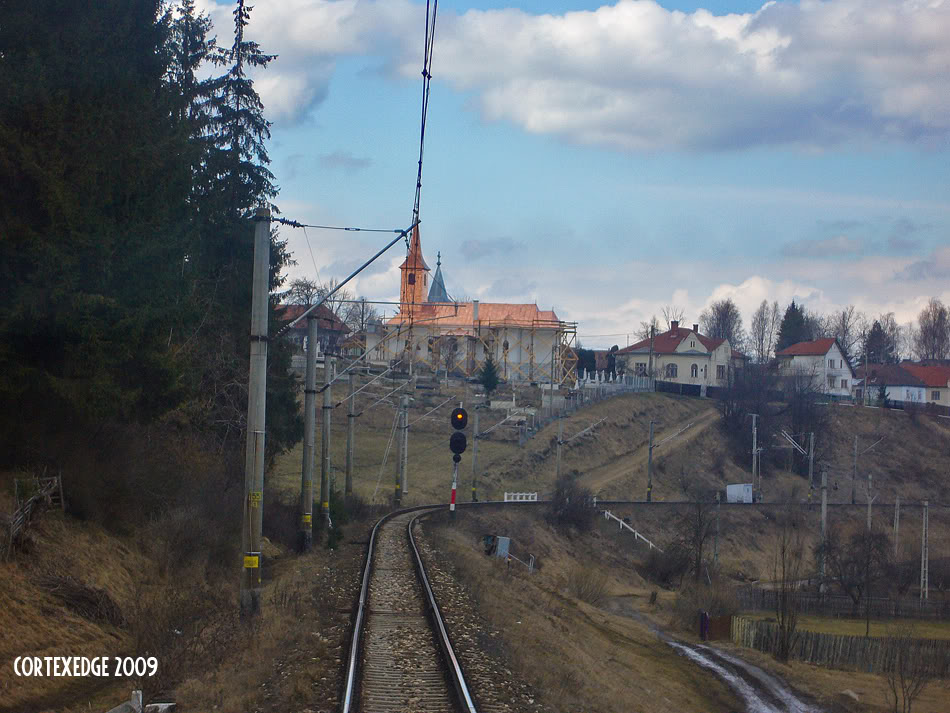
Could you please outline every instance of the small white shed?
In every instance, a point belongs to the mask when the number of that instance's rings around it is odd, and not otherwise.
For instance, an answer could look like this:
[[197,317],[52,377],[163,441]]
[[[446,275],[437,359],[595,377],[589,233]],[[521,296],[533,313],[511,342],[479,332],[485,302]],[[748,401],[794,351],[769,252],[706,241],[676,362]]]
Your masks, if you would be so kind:
[[728,484],[726,488],[727,503],[753,503],[753,487],[751,483],[744,483],[742,484]]

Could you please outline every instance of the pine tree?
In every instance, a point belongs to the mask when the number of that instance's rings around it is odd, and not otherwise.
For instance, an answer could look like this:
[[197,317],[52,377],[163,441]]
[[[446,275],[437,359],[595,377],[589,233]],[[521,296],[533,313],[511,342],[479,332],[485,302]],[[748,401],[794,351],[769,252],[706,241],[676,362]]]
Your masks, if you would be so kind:
[[775,351],[778,352],[797,343],[804,341],[808,341],[808,330],[803,309],[798,306],[793,300],[786,310],[785,314],[779,328],[779,333]]
[[500,381],[497,367],[491,355],[489,353],[479,373],[479,382],[486,391],[486,396],[490,398],[491,395],[497,387]]

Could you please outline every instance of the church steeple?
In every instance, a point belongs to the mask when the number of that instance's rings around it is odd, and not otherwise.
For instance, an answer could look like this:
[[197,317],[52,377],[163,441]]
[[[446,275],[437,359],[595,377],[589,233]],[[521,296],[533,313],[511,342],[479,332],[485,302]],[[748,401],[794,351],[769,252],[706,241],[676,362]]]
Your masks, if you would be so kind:
[[418,225],[412,231],[409,248],[406,259],[400,267],[401,272],[400,313],[411,313],[417,305],[425,301],[426,293],[428,286],[428,273],[430,269],[425,263],[422,253]]
[[427,302],[434,303],[445,303],[453,301],[448,296],[445,286],[443,275],[441,269],[441,253],[437,253],[437,269],[433,278],[433,282],[428,294]]

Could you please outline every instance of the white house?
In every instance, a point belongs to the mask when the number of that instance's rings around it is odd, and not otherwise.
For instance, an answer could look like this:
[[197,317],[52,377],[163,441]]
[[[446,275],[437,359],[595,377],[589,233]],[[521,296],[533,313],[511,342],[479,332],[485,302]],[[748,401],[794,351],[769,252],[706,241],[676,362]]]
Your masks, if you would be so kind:
[[[873,404],[880,394],[880,389],[884,386],[884,395],[889,401],[908,403],[926,403],[928,394],[927,384],[903,365],[891,364],[872,364],[867,365],[866,369],[868,394],[866,394],[867,403]],[[856,372],[858,379],[862,380],[865,376],[865,366],[859,366]],[[854,398],[863,400],[865,395],[856,390]]]
[[698,325],[694,324],[692,329],[682,326],[674,319],[669,330],[619,350],[616,354],[618,359],[625,359],[627,374],[646,375],[649,371],[651,357],[653,361],[653,371],[657,379],[676,383],[715,386],[726,386],[730,368],[741,367],[745,357],[732,348],[728,340],[711,338],[700,334]]
[[854,373],[840,346],[834,338],[825,338],[817,340],[797,343],[786,348],[776,354],[780,376],[791,376],[799,374],[811,375],[816,389],[822,393],[833,396],[850,397]]

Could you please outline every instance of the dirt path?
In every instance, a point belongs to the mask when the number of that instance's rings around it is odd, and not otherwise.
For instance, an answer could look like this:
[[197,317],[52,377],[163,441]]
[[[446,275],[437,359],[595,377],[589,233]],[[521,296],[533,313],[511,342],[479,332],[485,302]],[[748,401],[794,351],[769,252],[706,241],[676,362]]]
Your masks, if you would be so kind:
[[[617,480],[630,475],[631,471],[631,464],[643,464],[644,469],[648,459],[649,443],[593,468],[588,471],[582,482],[595,494],[602,497],[604,489]],[[716,409],[712,408],[699,414],[693,421],[693,426],[676,439],[670,442],[670,446],[681,448],[704,432],[708,428],[717,421],[718,413]],[[674,434],[685,424],[674,424],[654,434],[654,442],[657,443]],[[654,448],[654,458],[662,457],[662,450]]]
[[745,713],[822,713],[822,709],[804,701],[783,681],[756,666],[712,646],[691,643],[676,639],[657,627],[657,625],[634,608],[628,597],[612,597],[607,604],[607,610],[633,618],[649,626],[659,638],[691,662],[711,671],[732,689],[745,704]]

